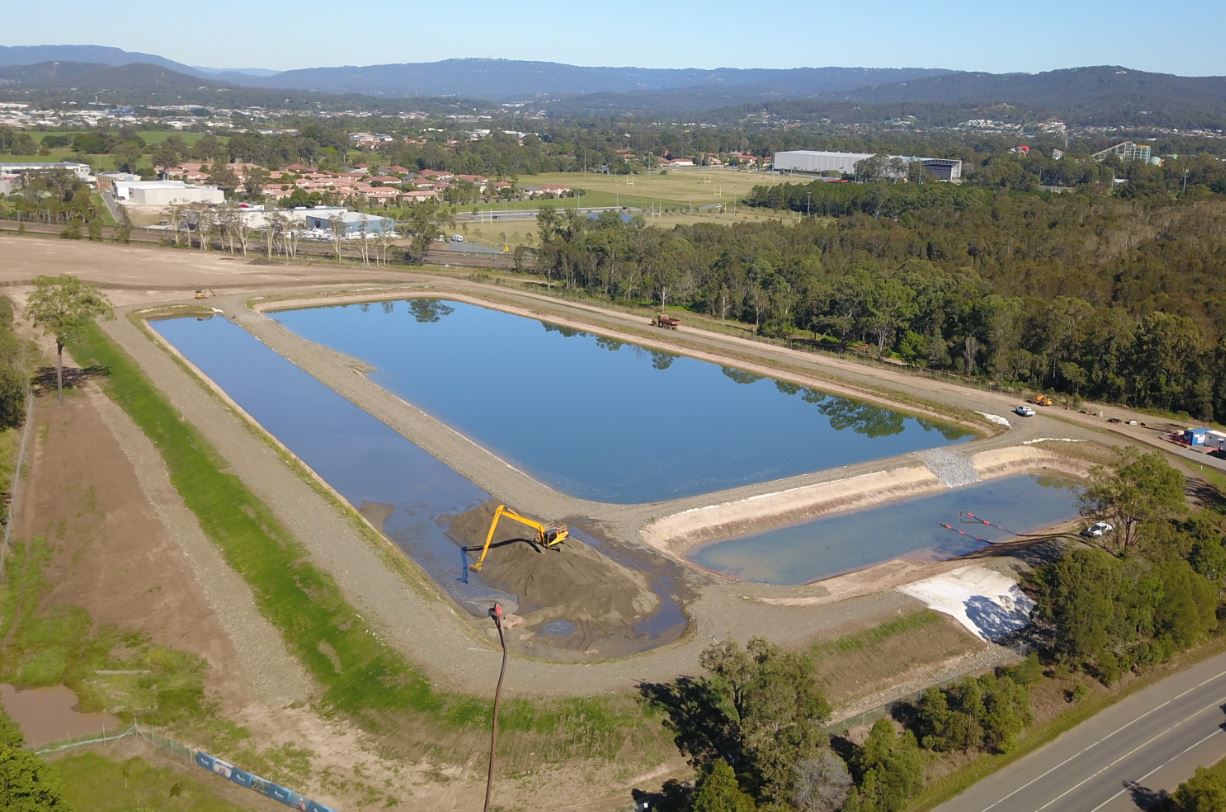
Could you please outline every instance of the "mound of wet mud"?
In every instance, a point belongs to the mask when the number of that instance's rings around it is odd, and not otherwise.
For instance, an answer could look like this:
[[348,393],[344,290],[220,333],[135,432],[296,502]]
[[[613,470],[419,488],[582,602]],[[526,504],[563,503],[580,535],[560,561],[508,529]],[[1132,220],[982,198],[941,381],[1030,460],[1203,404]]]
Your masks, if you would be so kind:
[[[504,518],[495,536],[480,577],[491,586],[517,597],[523,630],[519,639],[539,638],[540,643],[569,648],[610,650],[622,648],[637,636],[633,627],[660,605],[660,599],[651,590],[646,576],[613,561],[575,538],[548,550],[535,544],[535,530]],[[450,518],[446,532],[458,543],[478,550],[470,553],[470,560],[476,561],[497,504],[492,501]]]

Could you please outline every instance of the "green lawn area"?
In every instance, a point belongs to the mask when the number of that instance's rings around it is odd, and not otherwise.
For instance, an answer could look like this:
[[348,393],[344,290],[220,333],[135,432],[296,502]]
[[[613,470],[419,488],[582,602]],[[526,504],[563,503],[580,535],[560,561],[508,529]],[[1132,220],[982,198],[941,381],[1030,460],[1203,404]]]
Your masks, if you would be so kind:
[[581,204],[587,206],[622,205],[649,208],[653,205],[670,209],[697,207],[708,204],[730,204],[747,195],[754,186],[780,183],[788,179],[782,176],[767,173],[719,169],[670,169],[667,174],[613,175],[569,173],[555,173],[521,176],[518,182],[523,185],[562,185],[582,189],[589,193]]
[[[454,232],[463,234],[469,241],[490,245],[501,245],[505,241],[512,249],[519,244],[536,245],[536,219],[522,220],[495,220],[486,218],[481,221],[467,221],[457,222]],[[745,208],[735,213],[710,213],[698,214],[674,213],[655,216],[643,215],[647,225],[667,229],[677,225],[687,225],[700,222],[726,224],[736,221],[777,219],[777,213],[771,214]],[[555,204],[570,203],[573,207],[573,201],[549,201]],[[587,198],[579,198],[581,205],[588,205]],[[461,213],[468,213],[470,209],[462,208]],[[533,239],[527,239],[530,233]]]
[[[70,147],[56,147],[49,149],[48,155],[34,154],[12,154],[0,153],[0,162],[42,162],[79,161],[89,163],[96,171],[109,171],[115,168],[114,157],[108,154],[83,154],[76,152]],[[181,132],[170,130],[138,130],[138,134],[151,147],[163,142],[172,135],[176,135],[190,147],[200,140],[205,134],[198,132]],[[79,131],[30,131],[30,135],[41,144],[45,137],[53,135],[65,135],[70,136]],[[141,162],[141,169],[153,170],[147,155]],[[223,142],[228,140],[228,136],[218,135],[217,138]]]
[[83,155],[74,151],[68,147],[58,147],[49,150],[49,155],[31,154],[16,155],[0,153],[0,162],[55,162],[64,161],[89,163],[96,171],[106,171],[114,169],[115,163],[113,156],[106,154],[93,154]]
[[[149,145],[157,145],[168,139],[171,135],[176,135],[189,146],[192,146],[206,134],[201,132],[169,130],[138,130],[137,134]],[[83,130],[58,130],[56,131],[28,131],[31,136],[41,144],[45,136],[58,135],[71,136]],[[220,141],[225,142],[230,137],[225,135],[215,135]]]
[[227,801],[214,790],[228,789],[228,795],[237,796],[241,790],[227,788],[221,778],[212,778],[193,766],[186,764],[180,769],[156,766],[141,758],[134,757],[118,761],[91,751],[82,751],[70,756],[58,758],[50,763],[63,779],[63,796],[74,809],[95,812],[125,812],[129,810],[159,810],[172,809],[184,812],[238,812],[246,808]]
[[[11,488],[14,475],[16,471],[16,461],[21,432],[20,428],[0,429],[0,493],[8,493]],[[7,504],[0,503],[0,530],[7,520],[9,508]]]
[[[152,146],[160,144],[167,140],[170,136],[175,135],[190,147],[195,145],[206,134],[201,132],[169,130],[138,130],[138,134],[148,145]],[[215,135],[217,139],[223,143],[227,141],[230,136],[222,135]]]

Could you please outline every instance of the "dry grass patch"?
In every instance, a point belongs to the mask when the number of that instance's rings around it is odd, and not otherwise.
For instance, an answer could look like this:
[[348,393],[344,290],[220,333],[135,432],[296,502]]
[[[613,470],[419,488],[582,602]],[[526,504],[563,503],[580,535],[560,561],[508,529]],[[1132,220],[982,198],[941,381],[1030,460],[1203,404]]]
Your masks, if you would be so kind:
[[845,706],[954,657],[982,648],[983,643],[950,618],[929,609],[902,616],[870,629],[814,645],[810,650],[818,677],[826,687],[828,699],[835,706]]

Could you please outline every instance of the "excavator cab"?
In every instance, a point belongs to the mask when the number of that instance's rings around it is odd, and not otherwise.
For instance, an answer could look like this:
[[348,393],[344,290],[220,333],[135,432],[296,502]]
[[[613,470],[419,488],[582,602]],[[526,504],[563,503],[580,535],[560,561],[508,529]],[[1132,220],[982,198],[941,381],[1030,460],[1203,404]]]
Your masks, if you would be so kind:
[[569,531],[566,525],[558,523],[545,524],[518,513],[501,503],[494,512],[479,558],[469,567],[478,573],[482,568],[501,519],[506,518],[519,523],[536,531],[535,542],[543,548],[552,548],[569,539]]

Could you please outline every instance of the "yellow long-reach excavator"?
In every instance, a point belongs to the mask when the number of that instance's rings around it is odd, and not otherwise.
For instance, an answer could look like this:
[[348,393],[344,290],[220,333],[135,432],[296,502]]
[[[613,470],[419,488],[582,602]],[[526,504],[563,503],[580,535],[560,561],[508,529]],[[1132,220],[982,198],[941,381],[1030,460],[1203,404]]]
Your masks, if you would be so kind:
[[565,524],[545,524],[518,513],[504,504],[500,504],[494,512],[480,556],[471,566],[472,571],[480,571],[489,552],[496,531],[500,521],[504,517],[519,523],[536,531],[535,543],[545,548],[552,548],[569,539],[569,531]]

